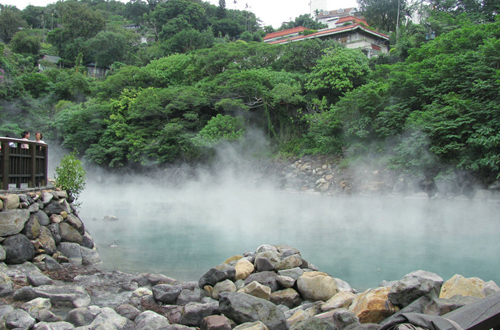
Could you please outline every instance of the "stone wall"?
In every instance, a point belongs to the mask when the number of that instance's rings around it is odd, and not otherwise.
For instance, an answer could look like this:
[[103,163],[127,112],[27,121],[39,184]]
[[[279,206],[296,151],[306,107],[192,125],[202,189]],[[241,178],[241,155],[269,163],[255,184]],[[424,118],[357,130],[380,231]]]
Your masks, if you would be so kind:
[[98,263],[100,259],[96,250],[91,236],[86,232],[84,224],[79,217],[68,196],[66,191],[55,189],[51,190],[32,191],[24,193],[10,193],[0,194],[0,260],[8,264],[21,264],[28,261],[33,263],[41,269],[53,270],[61,268],[61,263],[70,263],[74,265],[88,265]]

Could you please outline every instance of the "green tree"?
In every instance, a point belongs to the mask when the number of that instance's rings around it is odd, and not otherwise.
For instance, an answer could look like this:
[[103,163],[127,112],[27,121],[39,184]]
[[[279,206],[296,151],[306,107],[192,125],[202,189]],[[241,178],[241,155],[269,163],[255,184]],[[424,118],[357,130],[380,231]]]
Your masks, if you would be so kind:
[[243,137],[245,130],[245,125],[243,117],[235,117],[228,115],[217,114],[216,116],[211,118],[205,126],[199,131],[198,138],[202,145],[211,145],[216,144],[222,141],[229,141],[227,142],[235,141]]
[[18,31],[14,36],[11,41],[10,45],[13,51],[24,54],[28,54],[37,56],[41,48],[41,44],[39,38],[35,36],[30,35],[26,32],[22,31]]
[[56,167],[55,172],[55,180],[56,186],[60,187],[68,192],[69,196],[73,198],[73,204],[77,207],[81,205],[77,201],[81,192],[85,189],[86,172],[83,168],[81,161],[76,158],[75,153],[73,153],[63,157],[59,166]]
[[281,26],[278,30],[292,29],[293,28],[303,26],[301,27],[306,27],[306,28],[315,30],[322,29],[328,27],[327,25],[317,21],[316,19],[312,18],[310,14],[304,14],[297,17],[292,21],[288,22],[283,22]]
[[107,67],[115,62],[123,60],[125,56],[127,47],[127,43],[125,35],[109,31],[101,31],[94,37],[86,42],[85,48],[87,49],[87,52],[99,66]]
[[348,91],[360,86],[366,82],[367,75],[369,71],[368,60],[364,54],[358,49],[350,49],[342,47],[326,49],[325,54],[322,58],[318,60],[317,64],[309,75],[305,86],[307,90],[318,93],[320,98],[325,97],[333,102]]
[[15,33],[27,26],[26,21],[22,17],[21,13],[16,7],[10,6],[0,6],[0,39],[3,39],[6,43],[10,42],[13,37]]
[[406,0],[357,0],[361,12],[370,26],[374,27],[386,32],[396,31],[399,24],[411,16],[409,6]]

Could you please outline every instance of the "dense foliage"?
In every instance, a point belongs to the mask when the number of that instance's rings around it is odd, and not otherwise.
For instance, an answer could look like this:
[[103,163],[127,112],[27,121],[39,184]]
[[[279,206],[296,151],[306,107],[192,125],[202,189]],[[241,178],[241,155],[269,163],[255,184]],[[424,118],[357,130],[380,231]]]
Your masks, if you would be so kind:
[[[493,17],[499,10],[488,2],[478,7],[461,0],[435,1],[422,24],[407,23],[408,15],[403,12],[398,38],[392,40],[393,47],[388,55],[369,59],[359,50],[348,49],[334,42],[315,39],[281,45],[270,45],[259,42],[264,33],[254,14],[244,11],[226,10],[224,0],[216,6],[197,0],[172,0],[165,2],[132,2],[125,4],[113,1],[88,0],[60,2],[46,7],[28,6],[23,12],[7,6],[0,14],[0,28],[3,16],[14,25],[34,27],[14,32],[4,28],[0,50],[0,134],[16,135],[26,128],[46,132],[46,136],[81,155],[89,162],[112,168],[156,166],[180,161],[191,162],[207,161],[219,142],[241,143],[248,139],[250,131],[260,130],[269,140],[275,155],[336,154],[352,159],[368,155],[378,157],[394,169],[422,173],[430,177],[456,170],[469,170],[487,182],[497,178],[500,168],[500,22]],[[88,75],[84,66],[91,60],[112,69],[101,79]],[[39,59],[44,55],[59,55],[67,67]],[[381,12],[390,19],[386,30],[395,30],[394,12]],[[283,27],[312,23],[303,15]],[[38,71],[37,62],[44,68]]]

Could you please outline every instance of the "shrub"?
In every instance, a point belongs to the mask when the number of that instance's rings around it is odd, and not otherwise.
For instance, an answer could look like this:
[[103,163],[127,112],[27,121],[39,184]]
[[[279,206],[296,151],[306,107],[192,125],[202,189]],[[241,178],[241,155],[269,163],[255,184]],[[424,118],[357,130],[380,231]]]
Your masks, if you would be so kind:
[[74,151],[72,153],[63,157],[59,166],[56,167],[55,172],[55,177],[56,185],[62,189],[66,190],[73,200],[73,204],[78,207],[81,203],[76,202],[80,194],[85,188],[86,172],[83,168],[80,160],[76,158]]

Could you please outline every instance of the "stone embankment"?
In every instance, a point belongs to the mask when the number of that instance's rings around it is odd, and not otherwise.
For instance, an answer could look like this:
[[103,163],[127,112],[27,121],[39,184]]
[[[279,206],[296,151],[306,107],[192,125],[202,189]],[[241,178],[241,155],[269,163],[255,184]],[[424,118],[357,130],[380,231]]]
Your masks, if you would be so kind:
[[0,231],[1,241],[0,266],[0,329],[68,330],[73,329],[161,329],[168,330],[197,329],[213,330],[246,329],[274,330],[337,329],[377,329],[393,320],[401,313],[412,312],[441,315],[500,291],[496,283],[456,275],[446,281],[436,274],[420,270],[413,272],[394,282],[381,283],[379,287],[358,292],[343,280],[322,272],[311,263],[303,259],[299,251],[291,247],[266,245],[259,246],[256,250],[232,257],[207,271],[197,282],[181,282],[162,274],[129,274],[117,271],[109,272],[99,271],[96,267],[100,260],[92,239],[63,191],[52,190],[26,194],[1,194]]
[[486,200],[500,203],[500,182],[488,185],[478,182],[468,173],[453,172],[446,177],[429,178],[424,176],[397,172],[384,167],[367,165],[346,167],[339,165],[339,160],[326,157],[312,157],[307,156],[291,162],[276,162],[267,171],[275,176],[281,188],[290,191],[337,196],[344,195],[390,196],[397,197],[423,199],[433,198],[442,199],[463,199]]

